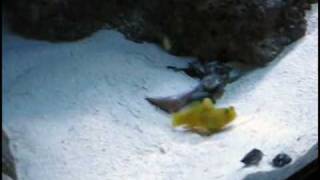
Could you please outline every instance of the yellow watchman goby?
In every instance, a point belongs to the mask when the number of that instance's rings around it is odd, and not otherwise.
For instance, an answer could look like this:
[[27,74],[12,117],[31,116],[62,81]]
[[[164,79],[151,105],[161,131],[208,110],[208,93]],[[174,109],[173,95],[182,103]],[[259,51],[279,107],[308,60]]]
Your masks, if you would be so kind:
[[216,108],[215,106],[209,98],[205,98],[202,102],[195,102],[188,108],[179,112],[173,114],[173,127],[182,126],[190,130],[203,134],[211,134],[219,131],[236,118],[236,113],[234,107],[222,108]]

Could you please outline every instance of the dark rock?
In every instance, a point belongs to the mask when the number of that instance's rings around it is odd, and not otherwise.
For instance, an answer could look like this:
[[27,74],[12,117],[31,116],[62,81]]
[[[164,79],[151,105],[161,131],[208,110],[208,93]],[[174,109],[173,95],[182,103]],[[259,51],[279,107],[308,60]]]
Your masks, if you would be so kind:
[[5,132],[2,129],[2,173],[3,173],[10,177],[14,180],[17,180],[17,176],[16,171],[15,161],[11,151],[10,152],[9,142],[10,144],[9,139]]
[[[241,77],[243,75],[249,72],[248,68],[238,67],[232,66],[227,64],[221,63],[215,61],[203,65],[199,62],[194,63],[190,64],[188,68],[167,67],[179,72],[181,70],[187,73],[192,73],[192,76],[202,78],[198,86],[191,90],[187,92],[167,97],[151,98],[150,97],[146,98],[147,101],[165,111],[170,113],[178,111],[191,102],[201,100],[207,97],[213,100],[214,102],[223,95],[225,86]],[[199,64],[196,66],[192,65],[194,64]]]
[[282,167],[290,163],[292,160],[290,156],[284,153],[281,153],[277,155],[272,161],[272,165],[275,167]]
[[205,69],[205,67],[201,62],[197,61],[195,62],[190,63],[188,68],[185,71],[188,75],[192,77],[196,77],[200,78],[204,77],[207,73]]
[[222,76],[218,74],[213,73],[209,75],[204,78],[203,77],[202,84],[202,85],[205,91],[211,92],[215,90],[216,89],[220,86],[224,86],[225,78]]
[[242,162],[246,165],[244,166],[256,165],[260,162],[263,156],[263,154],[260,150],[256,149],[254,149],[247,154],[245,156],[241,161]]
[[222,75],[227,74],[232,70],[232,67],[228,65],[220,63],[217,61],[212,61],[214,62],[207,63],[205,66],[206,74],[211,74],[213,73]]
[[187,74],[192,77],[198,78],[202,78],[208,74],[206,70],[206,66],[208,65],[205,65],[198,61],[194,61],[194,62],[189,63],[188,67],[184,68],[180,68],[171,66],[168,66],[166,67],[175,71],[183,71]]
[[106,26],[117,29],[128,38],[137,42],[149,41],[164,45],[169,52],[176,55],[194,56],[204,61],[215,59],[222,62],[231,61],[237,61],[257,65],[264,65],[272,60],[276,55],[280,53],[284,46],[303,36],[306,30],[305,11],[310,0],[207,0],[119,0],[3,0],[12,30],[29,37],[54,41],[76,40],[85,37]]

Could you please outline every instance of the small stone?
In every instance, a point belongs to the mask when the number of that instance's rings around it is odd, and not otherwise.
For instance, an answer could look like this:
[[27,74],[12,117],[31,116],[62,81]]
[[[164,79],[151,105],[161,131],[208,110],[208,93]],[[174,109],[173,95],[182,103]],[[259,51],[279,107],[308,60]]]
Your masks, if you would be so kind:
[[272,164],[274,167],[282,167],[290,163],[292,160],[290,156],[284,153],[281,153],[279,154],[273,159]]
[[160,152],[163,154],[167,153],[166,152],[164,148],[163,147],[159,147]]
[[257,165],[261,160],[263,156],[263,153],[258,149],[253,149],[253,150],[246,154],[244,158],[240,161],[242,162],[247,166],[253,165]]

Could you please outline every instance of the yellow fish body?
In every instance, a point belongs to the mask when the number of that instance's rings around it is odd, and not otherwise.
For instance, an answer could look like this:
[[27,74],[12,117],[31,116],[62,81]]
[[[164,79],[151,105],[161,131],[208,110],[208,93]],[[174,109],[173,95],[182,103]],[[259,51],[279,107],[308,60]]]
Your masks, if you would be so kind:
[[222,108],[216,108],[212,102],[209,98],[205,98],[202,102],[198,102],[194,103],[187,109],[173,114],[173,127],[182,126],[193,131],[203,134],[211,134],[220,130],[236,118],[236,113],[234,107]]

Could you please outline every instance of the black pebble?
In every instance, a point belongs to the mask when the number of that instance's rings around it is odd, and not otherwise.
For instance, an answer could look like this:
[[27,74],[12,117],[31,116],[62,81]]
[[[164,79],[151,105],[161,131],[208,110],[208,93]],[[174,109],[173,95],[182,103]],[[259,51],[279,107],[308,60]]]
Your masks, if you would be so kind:
[[292,161],[291,157],[284,153],[281,153],[279,154],[273,159],[272,164],[274,167],[282,167],[288,164]]
[[256,149],[253,149],[253,150],[246,154],[244,158],[240,161],[242,162],[247,166],[253,165],[257,165],[261,160],[263,156],[263,154],[260,150]]

